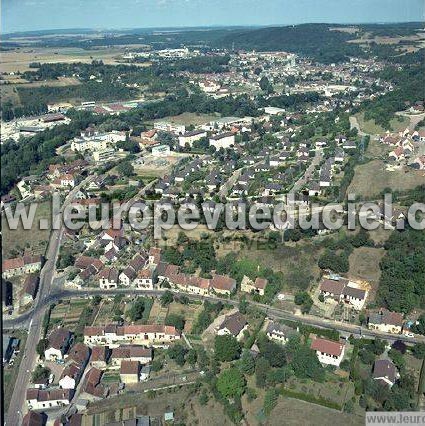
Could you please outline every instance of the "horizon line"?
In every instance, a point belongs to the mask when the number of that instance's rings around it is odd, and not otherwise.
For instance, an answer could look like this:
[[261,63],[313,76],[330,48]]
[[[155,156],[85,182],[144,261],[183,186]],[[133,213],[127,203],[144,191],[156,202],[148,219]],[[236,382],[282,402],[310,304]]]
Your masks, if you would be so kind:
[[408,24],[425,24],[425,20],[420,20],[416,21],[381,21],[359,22],[346,22],[342,23],[336,22],[301,22],[289,24],[244,24],[226,25],[224,24],[192,26],[185,25],[179,26],[157,26],[135,27],[73,27],[34,29],[13,31],[4,33],[0,31],[3,36],[10,36],[16,34],[24,34],[50,32],[61,31],[82,31],[91,32],[112,31],[121,32],[126,31],[149,30],[163,30],[167,29],[172,30],[189,30],[209,29],[256,28],[274,28],[307,25],[338,25],[342,26],[363,25],[385,25]]

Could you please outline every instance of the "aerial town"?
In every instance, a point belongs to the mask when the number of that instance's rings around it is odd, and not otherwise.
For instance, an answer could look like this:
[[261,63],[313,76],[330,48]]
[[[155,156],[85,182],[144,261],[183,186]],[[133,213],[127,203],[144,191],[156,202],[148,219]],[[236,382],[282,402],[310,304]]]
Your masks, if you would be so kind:
[[[3,425],[308,425],[363,425],[369,412],[425,411],[425,197],[425,106],[423,22],[395,24],[341,25],[315,24],[268,28],[128,32],[9,32],[2,41],[1,82],[2,339]],[[357,222],[350,228],[352,213],[357,212]],[[182,216],[194,213],[183,227]]]

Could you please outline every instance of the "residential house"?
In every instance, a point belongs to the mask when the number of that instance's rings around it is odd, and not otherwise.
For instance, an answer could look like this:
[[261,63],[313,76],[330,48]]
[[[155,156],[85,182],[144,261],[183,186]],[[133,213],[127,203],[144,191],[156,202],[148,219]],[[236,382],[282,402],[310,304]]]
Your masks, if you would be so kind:
[[28,389],[26,393],[26,400],[28,407],[32,410],[39,410],[65,406],[69,404],[71,400],[73,393],[70,389],[54,389],[48,390],[32,389]]
[[41,269],[43,260],[42,256],[30,256],[26,255],[21,257],[3,260],[2,265],[2,277],[5,279],[25,274],[29,274],[39,272]]
[[115,289],[117,288],[118,280],[118,271],[114,268],[112,268],[104,267],[100,272],[98,275],[100,289],[105,290]]
[[110,357],[111,352],[108,346],[94,346],[93,345],[91,354],[90,365],[94,367],[99,369],[103,369],[106,368],[108,362]]
[[112,349],[111,356],[111,365],[117,367],[121,365],[124,360],[136,361],[143,365],[148,363],[152,361],[153,355],[152,348],[148,348],[140,345],[123,345]]
[[162,345],[170,343],[180,339],[180,334],[174,326],[158,325],[155,324],[151,325],[127,325],[119,326],[115,325],[84,327],[84,343],[90,346],[102,345],[113,346],[117,346],[124,343],[129,344],[154,345]]
[[397,334],[401,334],[403,327],[404,320],[403,319],[403,314],[389,311],[385,309],[382,309],[377,312],[370,313],[368,320],[368,328],[381,331],[387,333]]
[[366,301],[368,292],[366,290],[356,287],[356,284],[346,279],[342,278],[334,279],[326,277],[321,281],[319,289],[321,294],[322,294],[326,297],[330,297],[339,302],[343,302],[349,304],[355,308],[353,309],[359,310],[363,309]]
[[248,328],[248,324],[245,317],[239,312],[226,316],[224,320],[217,330],[217,335],[227,335],[225,334],[233,335],[237,340],[241,340],[244,336],[243,332]]
[[21,426],[44,426],[46,423],[46,416],[45,414],[30,410],[25,415],[22,420],[22,422]]
[[295,334],[295,330],[287,326],[274,322],[270,322],[267,327],[266,330],[266,334],[269,339],[283,344],[287,343],[288,340],[290,336]]
[[49,361],[52,360],[63,360],[64,356],[67,352],[69,348],[71,342],[72,336],[71,332],[67,329],[62,327],[53,330],[48,337],[48,343],[47,348],[44,353],[45,359]]
[[108,393],[108,389],[101,383],[101,379],[103,374],[103,371],[94,367],[92,367],[85,376],[84,383],[82,388],[82,392],[87,394],[98,399],[102,399],[106,397]]
[[39,286],[39,278],[38,274],[33,273],[27,275],[24,282],[24,304],[32,301],[35,299]]
[[137,276],[134,281],[135,288],[149,290],[153,290],[154,286],[154,279],[152,270],[148,268],[144,269],[141,269],[137,274]]
[[338,367],[343,359],[345,351],[345,345],[341,343],[321,338],[315,338],[312,342],[310,348],[315,351],[317,356],[319,360],[322,364],[331,365]]
[[374,364],[372,378],[376,380],[385,385],[391,387],[395,384],[398,375],[397,370],[394,364],[390,360],[384,359],[379,359],[381,360],[376,360]]
[[236,288],[236,282],[234,279],[227,276],[223,275],[216,274],[214,273],[210,283],[211,287],[211,288],[215,293],[219,294],[230,295]]
[[241,291],[249,293],[255,293],[263,296],[268,281],[266,279],[258,277],[253,282],[249,277],[245,276],[244,276],[241,282]]
[[124,360],[121,362],[120,371],[120,379],[122,383],[129,384],[134,384],[139,382],[139,377],[140,365],[138,361]]

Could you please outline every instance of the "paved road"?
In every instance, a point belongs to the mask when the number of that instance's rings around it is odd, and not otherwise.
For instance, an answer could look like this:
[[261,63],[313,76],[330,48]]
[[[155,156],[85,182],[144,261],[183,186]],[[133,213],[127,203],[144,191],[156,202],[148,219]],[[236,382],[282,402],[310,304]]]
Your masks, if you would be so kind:
[[[384,333],[356,325],[324,319],[308,315],[300,315],[267,305],[254,302],[249,303],[263,310],[267,316],[271,318],[291,320],[323,328],[339,330],[344,333],[352,334],[356,336],[385,338],[391,341],[398,340],[402,340],[409,343],[425,342],[425,336],[421,336],[412,338],[402,335],[396,335]],[[149,290],[143,290],[132,288],[120,288],[108,291],[97,289],[68,290],[56,289],[46,298],[46,303],[51,303],[56,302],[61,299],[78,298],[86,298],[90,296],[100,295],[113,297],[118,294],[130,296],[140,295],[158,297],[162,295],[165,289]],[[235,306],[239,306],[239,301],[237,300],[213,296],[205,296],[194,294],[185,293],[190,299],[201,300],[207,300],[213,302],[221,301]],[[4,328],[21,328],[26,326],[29,320],[28,318],[5,321]]]
[[[52,291],[52,285],[55,271],[55,267],[59,252],[64,230],[62,222],[60,229],[52,230],[46,255],[46,261],[40,273],[40,285],[37,297],[34,303],[34,308],[23,316],[25,319],[25,326],[28,327],[28,335],[24,351],[15,385],[5,423],[7,426],[18,425],[20,416],[24,405],[26,390],[28,386],[30,375],[33,370],[36,359],[36,353],[35,349],[41,335],[43,319],[46,308],[50,305],[49,296]],[[62,208],[66,207],[71,201],[81,186],[89,182],[94,177],[90,176],[83,181],[71,191],[70,191],[65,200]],[[7,329],[8,320],[3,320],[3,327]]]

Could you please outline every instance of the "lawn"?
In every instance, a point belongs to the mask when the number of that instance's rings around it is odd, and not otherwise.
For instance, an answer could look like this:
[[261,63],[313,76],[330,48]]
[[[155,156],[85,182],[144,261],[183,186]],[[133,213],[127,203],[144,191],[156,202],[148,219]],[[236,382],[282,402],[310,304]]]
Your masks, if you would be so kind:
[[40,219],[48,219],[51,223],[51,203],[48,201],[37,204],[37,207],[31,229],[25,230],[22,225],[21,220],[18,224],[17,229],[14,230],[10,229],[6,218],[3,214],[1,219],[3,242],[3,254],[4,258],[9,258],[17,256],[25,250],[30,251],[35,254],[40,254],[44,255],[46,250],[50,234],[50,229],[44,230],[39,229]]

